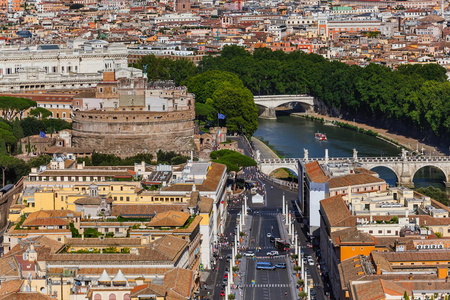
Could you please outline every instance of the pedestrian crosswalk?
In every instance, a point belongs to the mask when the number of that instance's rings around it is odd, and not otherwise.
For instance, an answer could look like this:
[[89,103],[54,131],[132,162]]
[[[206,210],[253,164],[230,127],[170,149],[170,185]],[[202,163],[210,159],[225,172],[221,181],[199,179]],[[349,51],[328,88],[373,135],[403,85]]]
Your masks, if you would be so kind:
[[[291,287],[291,284],[242,284],[237,286],[244,288],[287,288]],[[217,287],[224,285],[222,284],[216,284]]]
[[245,285],[241,285],[241,287],[246,288],[288,288],[292,286],[289,284],[243,284]]

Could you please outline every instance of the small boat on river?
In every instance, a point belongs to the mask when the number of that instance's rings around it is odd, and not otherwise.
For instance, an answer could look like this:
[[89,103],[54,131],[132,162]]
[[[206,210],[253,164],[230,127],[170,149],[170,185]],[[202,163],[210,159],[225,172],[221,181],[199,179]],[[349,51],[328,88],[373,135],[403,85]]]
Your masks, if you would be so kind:
[[327,139],[326,134],[317,132],[316,134],[315,132],[315,139],[319,140],[320,141],[326,141]]

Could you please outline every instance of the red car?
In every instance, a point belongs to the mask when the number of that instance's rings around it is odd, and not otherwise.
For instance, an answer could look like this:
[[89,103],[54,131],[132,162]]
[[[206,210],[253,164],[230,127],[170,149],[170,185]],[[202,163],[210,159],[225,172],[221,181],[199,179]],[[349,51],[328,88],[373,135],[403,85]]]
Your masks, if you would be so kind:
[[225,297],[225,292],[222,290],[220,293],[220,297]]
[[225,273],[224,275],[224,279],[228,279],[228,273]]

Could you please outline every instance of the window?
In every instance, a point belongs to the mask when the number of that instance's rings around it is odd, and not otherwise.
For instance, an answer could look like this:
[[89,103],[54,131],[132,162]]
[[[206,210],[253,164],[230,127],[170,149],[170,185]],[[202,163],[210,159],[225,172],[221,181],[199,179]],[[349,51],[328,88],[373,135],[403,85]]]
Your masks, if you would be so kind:
[[101,93],[103,93],[103,88],[101,86],[99,89],[100,94]]
[[126,199],[126,201],[130,202],[128,201],[130,201],[130,197],[127,196]]
[[123,191],[123,186],[122,187],[121,185],[120,190]]
[[382,230],[378,230],[378,234],[382,234]]
[[123,197],[120,197],[120,201],[123,201]]
[[390,234],[391,232],[391,230],[387,230],[387,233]]
[[373,232],[373,230],[369,230],[369,234],[372,234]]

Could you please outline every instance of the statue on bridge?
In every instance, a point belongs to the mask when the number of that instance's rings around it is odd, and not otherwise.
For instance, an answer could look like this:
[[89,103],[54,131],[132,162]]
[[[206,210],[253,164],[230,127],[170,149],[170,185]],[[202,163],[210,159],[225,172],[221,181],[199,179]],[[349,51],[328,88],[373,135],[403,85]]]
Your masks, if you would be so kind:
[[303,151],[304,149],[304,158],[305,162],[307,162],[309,158],[308,155],[309,155],[308,151],[309,150],[304,148]]
[[407,153],[408,151],[406,149],[402,148],[401,151],[401,156],[402,160],[407,160]]
[[258,148],[255,152],[255,157],[257,162],[261,161],[260,160],[260,156],[261,154],[259,149]]
[[357,157],[358,153],[358,152],[354,147],[353,152],[353,160],[355,163],[358,159],[358,155]]

